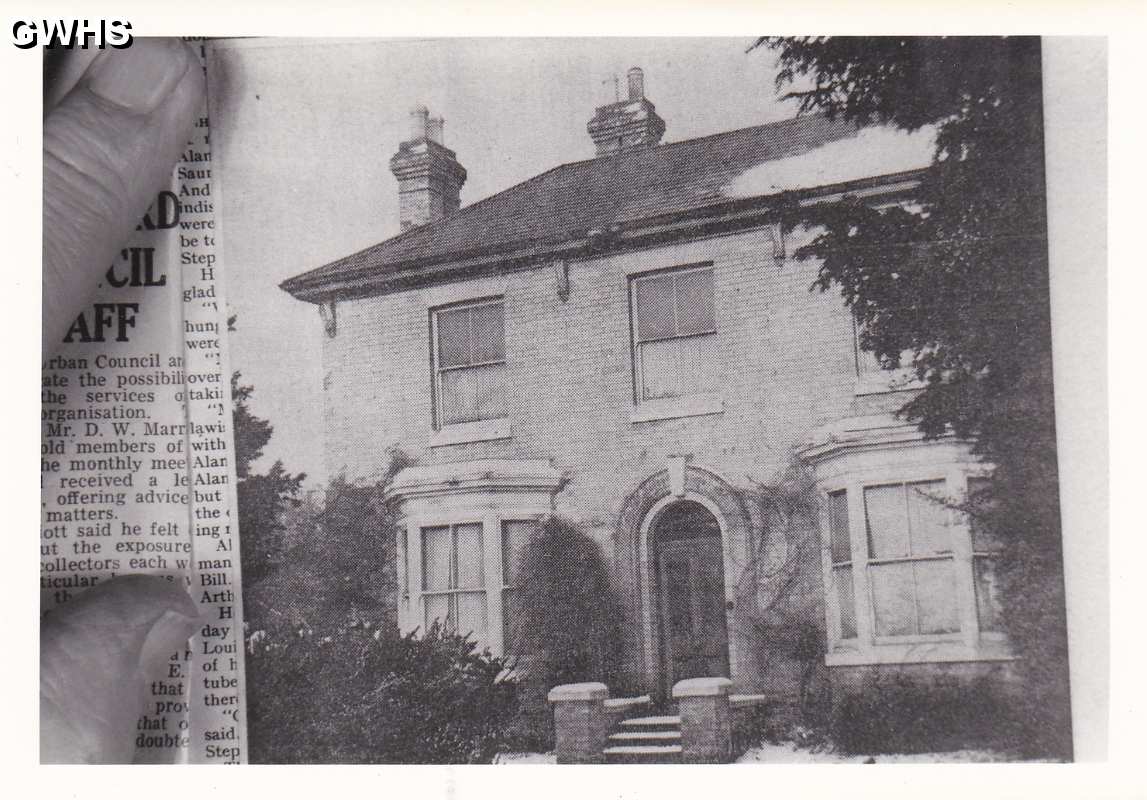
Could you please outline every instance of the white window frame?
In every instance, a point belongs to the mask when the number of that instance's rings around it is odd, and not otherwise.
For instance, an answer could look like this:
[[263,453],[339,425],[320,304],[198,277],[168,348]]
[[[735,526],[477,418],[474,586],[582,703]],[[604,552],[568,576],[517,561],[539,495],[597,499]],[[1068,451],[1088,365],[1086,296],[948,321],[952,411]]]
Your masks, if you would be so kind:
[[[886,563],[887,559],[870,559],[868,552],[864,490],[875,486],[943,480],[943,497],[966,498],[968,477],[987,477],[987,470],[973,464],[957,463],[933,466],[920,465],[914,468],[887,467],[838,476],[821,484],[822,565],[828,649],[825,661],[830,666],[873,664],[985,660],[1009,660],[1014,657],[1002,632],[980,631],[973,568],[976,555],[972,550],[971,530],[964,513],[947,507],[948,529],[952,539],[952,561],[955,572],[956,610],[960,630],[952,633],[876,636],[874,597],[868,575],[870,563]],[[841,635],[839,596],[835,582],[830,536],[829,495],[841,491],[846,492],[857,637],[845,639]],[[934,559],[911,557],[911,561]]]
[[[409,584],[411,594],[400,611],[400,628],[405,631],[419,629],[425,632],[427,598],[447,593],[442,591],[425,590],[424,557],[422,550],[424,529],[476,524],[481,526],[482,565],[487,627],[485,644],[494,656],[506,656],[509,643],[505,641],[504,590],[517,588],[510,584],[511,578],[503,561],[503,531],[505,522],[533,522],[540,525],[548,511],[536,507],[511,505],[492,511],[465,510],[425,515],[409,518],[399,532],[398,540],[408,542]],[[477,589],[463,589],[458,592],[477,591]]]
[[[420,599],[420,608],[424,624],[429,625],[426,615],[428,597],[448,597],[447,619],[441,620],[446,632],[463,634],[474,633],[454,629],[458,616],[458,596],[462,594],[482,594],[486,612],[486,624],[485,641],[490,642],[490,634],[488,571],[486,553],[487,546],[485,529],[482,521],[472,519],[436,525],[424,524],[420,526],[418,532],[420,555],[419,573]],[[425,532],[437,528],[449,529],[450,539],[450,559],[447,589],[428,589],[425,566]],[[481,585],[470,587],[458,587],[458,551],[457,528],[477,525],[479,532],[479,569],[481,576]]]
[[[440,306],[430,309],[431,360],[433,411],[433,429],[435,433],[430,442],[431,447],[470,442],[505,438],[509,437],[508,410],[503,416],[456,423],[446,423],[445,419],[442,386],[442,375],[447,372],[487,367],[507,364],[505,338],[505,314],[506,308],[504,296],[492,296],[478,299],[462,301]],[[503,358],[499,360],[448,367],[441,367],[439,352],[439,318],[440,314],[481,307],[499,304],[502,308],[503,328]]]
[[[721,413],[723,409],[723,400],[719,391],[705,392],[666,398],[645,398],[645,378],[641,346],[654,342],[720,335],[716,319],[717,313],[717,294],[716,267],[713,262],[702,262],[628,274],[628,283],[630,318],[630,343],[633,380],[632,392],[635,407],[630,416],[631,422],[636,423]],[[714,305],[714,326],[711,330],[668,336],[645,340],[640,339],[637,289],[641,281],[670,275],[675,276],[698,272],[709,272],[713,281]],[[674,299],[675,329],[676,325],[676,297]]]

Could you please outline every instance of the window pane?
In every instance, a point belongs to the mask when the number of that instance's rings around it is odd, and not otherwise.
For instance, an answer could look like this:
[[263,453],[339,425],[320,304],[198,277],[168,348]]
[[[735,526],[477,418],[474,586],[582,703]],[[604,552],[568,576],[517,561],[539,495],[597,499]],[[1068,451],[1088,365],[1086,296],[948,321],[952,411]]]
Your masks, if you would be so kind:
[[678,335],[684,335],[708,332],[716,330],[714,301],[713,273],[711,269],[687,272],[676,275],[677,329]]
[[422,532],[423,542],[423,589],[429,591],[438,591],[450,588],[450,574],[451,550],[450,531],[449,527],[424,528]]
[[477,379],[474,369],[456,369],[441,374],[441,385],[440,400],[442,408],[440,412],[442,424],[451,424],[478,420]]
[[521,649],[515,639],[515,626],[520,618],[521,603],[519,593],[512,589],[505,589],[503,593],[503,634],[504,650],[507,655],[522,655]]
[[984,631],[1002,631],[1001,619],[1002,613],[1001,594],[996,567],[995,558],[977,557],[974,560],[974,574],[978,616],[980,629]]
[[718,385],[720,359],[716,334],[664,340],[639,344],[639,350],[644,384],[642,396],[644,400],[678,397],[715,391]]
[[495,361],[501,361],[505,359],[503,305],[499,302],[473,307],[471,311],[471,343],[472,363],[481,363]]
[[916,591],[919,634],[936,634],[957,632],[959,628],[955,602],[956,592],[953,561],[945,559],[918,562],[914,564],[916,583]]
[[945,481],[931,481],[906,484],[912,555],[925,555],[952,551],[951,535],[948,526],[948,511],[944,503],[931,498],[944,496]]
[[909,555],[909,543],[906,508],[903,485],[869,487],[864,490],[869,554],[870,558],[879,559],[903,557]]
[[485,366],[450,370],[441,374],[441,391],[440,395],[442,424],[451,424],[506,417],[505,376],[505,364]]
[[642,398],[646,400],[677,397],[681,394],[681,380],[678,353],[680,340],[668,339],[660,341],[643,343],[639,347],[639,357],[641,361],[643,384]]
[[430,629],[436,619],[448,630],[452,629],[453,621],[449,616],[450,599],[451,595],[445,594],[441,595],[424,595],[425,605],[425,615],[424,630]]
[[486,597],[484,592],[461,592],[456,595],[457,612],[456,633],[467,636],[478,643],[478,648],[481,649],[489,645],[487,630],[487,614]]
[[875,631],[878,636],[910,635],[916,633],[915,616],[913,563],[893,563],[870,566],[868,572],[872,591],[875,615]]
[[847,494],[844,490],[829,495],[830,542],[831,554],[831,562],[836,563],[847,562],[851,561],[851,554],[849,528]]
[[674,335],[676,330],[674,318],[674,297],[671,274],[636,279],[635,284],[635,303],[637,307],[637,337],[640,342]]
[[855,599],[852,570],[851,566],[835,567],[832,572],[836,590],[839,612],[840,635],[842,639],[855,638],[857,634],[856,624]]
[[477,524],[456,525],[455,532],[457,551],[457,563],[456,568],[457,580],[454,587],[461,588],[480,588],[484,586],[483,574],[482,541],[482,526]]
[[460,308],[437,312],[438,352],[438,368],[462,365],[471,363],[469,355],[469,308]]
[[408,597],[410,592],[409,571],[409,531],[405,527],[401,532],[401,551],[400,555],[401,563],[401,589],[403,597]]
[[470,371],[474,373],[475,382],[477,419],[492,419],[501,418],[507,416],[506,401],[506,367],[503,363],[472,368]]
[[517,581],[522,559],[529,545],[530,540],[536,527],[536,523],[530,519],[521,521],[507,521],[503,523],[502,538],[502,550],[503,580],[505,585],[514,585]]

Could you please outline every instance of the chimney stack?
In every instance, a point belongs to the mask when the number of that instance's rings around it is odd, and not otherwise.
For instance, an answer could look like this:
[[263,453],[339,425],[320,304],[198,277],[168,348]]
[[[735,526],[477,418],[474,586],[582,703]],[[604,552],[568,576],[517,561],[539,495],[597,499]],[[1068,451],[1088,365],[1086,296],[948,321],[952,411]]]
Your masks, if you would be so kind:
[[639,67],[633,67],[628,72],[628,94],[627,99],[597,108],[595,115],[587,125],[587,129],[596,146],[596,153],[599,157],[657,145],[665,132],[665,121],[657,115],[654,105],[644,97],[644,73]]
[[390,160],[390,168],[399,183],[399,212],[401,232],[442,218],[460,207],[460,190],[466,179],[467,172],[458,161],[455,152],[443,146],[443,120],[441,116],[432,117],[425,105],[416,105],[410,112],[410,138],[399,145],[399,150]]

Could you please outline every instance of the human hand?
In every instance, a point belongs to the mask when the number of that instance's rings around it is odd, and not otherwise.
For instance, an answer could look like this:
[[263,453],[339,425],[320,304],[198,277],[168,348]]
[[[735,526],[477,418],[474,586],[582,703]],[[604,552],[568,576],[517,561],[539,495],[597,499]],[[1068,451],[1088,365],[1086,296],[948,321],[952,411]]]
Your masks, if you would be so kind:
[[46,73],[45,117],[43,135],[43,311],[43,354],[52,353],[83,306],[88,302],[105,272],[167,180],[204,104],[204,79],[195,54],[188,45],[178,39],[137,38],[128,50],[65,50],[65,59],[50,78]]
[[129,763],[133,760],[136,725],[144,710],[146,690],[151,681],[165,678],[167,659],[183,648],[199,623],[199,612],[193,600],[180,585],[161,576],[129,575],[101,583],[45,614],[41,621],[40,650],[40,750],[42,763]]
[[[43,173],[43,354],[50,355],[80,310],[89,300],[112,261],[166,181],[204,103],[203,77],[193,50],[177,39],[138,38],[129,50],[68,50],[51,80],[46,70]],[[192,634],[199,615],[194,603],[180,585],[155,576],[123,576],[103,583],[44,615],[41,621],[41,761],[57,763],[124,763],[133,760],[136,722],[143,711],[144,691],[151,680],[164,677],[163,664]]]

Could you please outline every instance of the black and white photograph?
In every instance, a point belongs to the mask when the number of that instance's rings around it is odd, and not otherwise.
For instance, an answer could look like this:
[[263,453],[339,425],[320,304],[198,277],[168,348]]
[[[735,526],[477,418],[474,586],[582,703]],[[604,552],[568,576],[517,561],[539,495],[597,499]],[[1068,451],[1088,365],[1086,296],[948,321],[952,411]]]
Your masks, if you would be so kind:
[[623,764],[1064,762],[1073,758],[1052,354],[1042,52],[1040,37],[753,37],[340,40],[219,39],[205,48],[211,161],[188,152],[177,166],[186,179],[210,178],[225,292],[245,669],[247,760],[253,763]]

